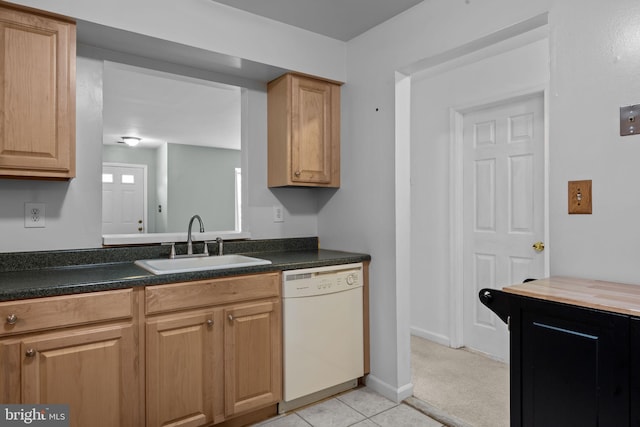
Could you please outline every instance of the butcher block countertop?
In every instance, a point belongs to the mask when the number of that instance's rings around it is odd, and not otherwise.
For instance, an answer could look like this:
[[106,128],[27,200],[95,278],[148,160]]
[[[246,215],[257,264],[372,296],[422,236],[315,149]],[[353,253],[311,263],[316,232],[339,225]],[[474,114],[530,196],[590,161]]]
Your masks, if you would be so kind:
[[600,310],[629,315],[640,316],[640,285],[634,285],[603,281],[568,277],[552,277],[506,287],[502,290],[507,293]]

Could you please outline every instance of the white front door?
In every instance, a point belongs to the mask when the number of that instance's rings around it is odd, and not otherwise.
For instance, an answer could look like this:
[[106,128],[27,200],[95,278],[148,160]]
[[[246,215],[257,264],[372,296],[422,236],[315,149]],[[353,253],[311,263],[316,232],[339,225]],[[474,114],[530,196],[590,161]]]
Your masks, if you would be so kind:
[[122,165],[104,163],[103,167],[102,190],[103,195],[102,200],[102,234],[130,234],[146,232],[146,200],[145,189],[146,165]]
[[545,240],[544,110],[543,93],[508,100],[469,112],[463,115],[463,289],[463,345],[508,362],[508,333],[506,325],[479,302],[478,293],[482,288],[499,288],[521,282],[527,278],[543,278],[545,271],[545,255],[533,248],[534,243]]

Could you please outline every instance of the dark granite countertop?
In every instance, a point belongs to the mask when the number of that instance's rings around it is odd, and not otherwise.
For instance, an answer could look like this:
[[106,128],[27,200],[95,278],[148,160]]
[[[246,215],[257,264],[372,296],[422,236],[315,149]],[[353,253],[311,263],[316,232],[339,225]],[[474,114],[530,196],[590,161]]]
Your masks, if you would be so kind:
[[[231,245],[225,243],[226,253],[241,253],[272,261],[271,265],[171,274],[155,275],[137,266],[133,262],[137,259],[157,258],[166,256],[167,247],[143,248],[113,248],[77,251],[55,251],[46,253],[34,253],[4,254],[0,255],[0,301],[4,301],[127,288],[206,279],[235,275],[316,267],[360,262],[370,260],[370,255],[364,254],[322,249],[317,249],[317,238],[305,238],[301,239],[282,239]],[[32,262],[24,263],[29,258]]]

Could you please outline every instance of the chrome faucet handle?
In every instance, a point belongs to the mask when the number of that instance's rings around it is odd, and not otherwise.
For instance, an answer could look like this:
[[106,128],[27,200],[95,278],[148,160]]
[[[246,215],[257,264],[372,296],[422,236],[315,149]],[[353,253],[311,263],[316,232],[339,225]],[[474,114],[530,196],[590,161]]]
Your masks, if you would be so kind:
[[221,237],[217,237],[216,240],[216,241],[218,245],[218,256],[223,255],[223,240]]
[[175,246],[175,242],[162,242],[161,245],[166,246],[171,245],[171,250],[169,256],[170,259],[174,259],[176,257]]
[[204,243],[203,254],[204,255],[208,256],[209,255],[208,244],[210,242],[204,240],[203,245]]

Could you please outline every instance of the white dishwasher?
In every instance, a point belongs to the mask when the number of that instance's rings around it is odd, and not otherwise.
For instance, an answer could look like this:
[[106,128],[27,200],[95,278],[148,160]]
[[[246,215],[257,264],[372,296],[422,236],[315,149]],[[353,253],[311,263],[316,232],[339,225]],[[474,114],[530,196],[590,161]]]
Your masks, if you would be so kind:
[[282,293],[283,303],[284,385],[284,398],[280,405],[280,413],[289,410],[356,386],[358,378],[364,376],[363,321],[363,263],[314,268],[284,271]]

